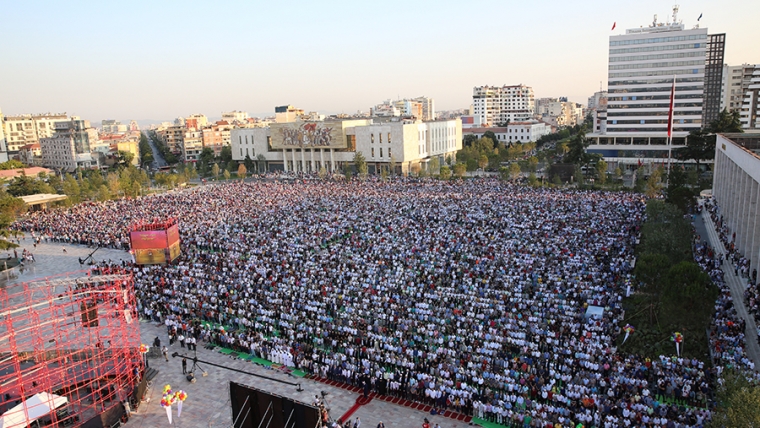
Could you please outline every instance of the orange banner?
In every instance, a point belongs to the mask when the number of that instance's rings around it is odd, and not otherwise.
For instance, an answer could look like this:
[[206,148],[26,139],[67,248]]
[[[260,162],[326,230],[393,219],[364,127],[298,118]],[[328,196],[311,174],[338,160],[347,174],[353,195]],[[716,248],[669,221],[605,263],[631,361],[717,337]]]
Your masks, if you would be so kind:
[[180,254],[180,244],[179,242],[175,242],[175,243],[170,245],[169,249],[169,253],[170,261],[174,261]]
[[166,257],[164,249],[135,249],[135,262],[138,264],[161,264],[166,262]]

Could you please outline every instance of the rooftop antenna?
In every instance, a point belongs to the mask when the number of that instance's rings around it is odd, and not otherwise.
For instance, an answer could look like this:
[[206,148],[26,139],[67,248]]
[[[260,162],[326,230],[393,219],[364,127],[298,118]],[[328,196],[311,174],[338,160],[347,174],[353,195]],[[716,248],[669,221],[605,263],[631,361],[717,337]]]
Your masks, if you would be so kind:
[[672,17],[673,19],[672,23],[675,24],[679,23],[678,22],[677,17],[679,9],[679,4],[678,6],[677,4],[673,6],[673,13]]

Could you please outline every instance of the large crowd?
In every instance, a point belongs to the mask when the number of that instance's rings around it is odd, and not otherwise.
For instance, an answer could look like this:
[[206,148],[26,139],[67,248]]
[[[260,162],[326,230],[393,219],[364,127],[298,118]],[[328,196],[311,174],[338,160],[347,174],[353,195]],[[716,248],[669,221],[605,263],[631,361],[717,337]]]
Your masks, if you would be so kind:
[[[131,200],[80,204],[69,209],[32,214],[18,221],[17,227],[54,241],[128,249],[128,227],[136,221],[176,217],[180,223],[183,255],[172,265],[132,266],[140,314],[164,323],[180,335],[242,351],[334,380],[369,386],[372,390],[458,411],[510,426],[680,427],[700,426],[707,420],[717,372],[699,360],[667,356],[653,360],[617,353],[615,342],[621,331],[622,296],[636,284],[631,275],[635,244],[645,212],[642,197],[624,193],[533,189],[487,180],[447,183],[436,181],[370,181],[349,183],[313,181],[233,183]],[[722,288],[710,337],[714,355],[722,362],[751,368],[743,348],[743,323],[733,311],[730,292],[722,282],[719,255],[701,243],[695,250],[697,260]],[[588,309],[601,308],[600,316],[587,316]]]

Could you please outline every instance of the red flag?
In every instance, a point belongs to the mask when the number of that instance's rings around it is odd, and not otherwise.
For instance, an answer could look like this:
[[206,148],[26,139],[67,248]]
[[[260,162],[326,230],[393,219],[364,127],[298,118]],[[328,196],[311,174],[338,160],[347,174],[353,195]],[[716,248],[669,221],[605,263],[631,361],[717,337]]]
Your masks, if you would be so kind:
[[641,167],[643,164],[640,158],[638,161],[638,167]]
[[669,113],[668,120],[668,125],[667,134],[668,138],[672,138],[673,119],[674,113],[674,108],[675,86],[676,79],[674,75],[674,77],[670,97]]
[[616,27],[616,22],[614,22],[612,27],[611,30],[611,31],[615,29]]

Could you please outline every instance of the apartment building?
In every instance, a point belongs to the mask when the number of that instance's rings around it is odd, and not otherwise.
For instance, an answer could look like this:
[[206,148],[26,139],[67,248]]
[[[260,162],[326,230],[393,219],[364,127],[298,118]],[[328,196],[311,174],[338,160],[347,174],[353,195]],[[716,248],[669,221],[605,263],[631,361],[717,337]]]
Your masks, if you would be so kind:
[[517,85],[499,87],[495,86],[482,86],[473,88],[473,115],[479,116],[479,123],[490,126],[513,121],[525,121],[533,119],[535,111],[535,101],[532,87],[521,84]]
[[51,114],[28,114],[9,116],[4,117],[4,131],[9,152],[16,153],[20,147],[30,144],[38,143],[41,138],[51,138],[55,131],[55,124],[61,122],[66,122],[70,120],[65,113]]

